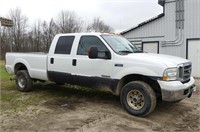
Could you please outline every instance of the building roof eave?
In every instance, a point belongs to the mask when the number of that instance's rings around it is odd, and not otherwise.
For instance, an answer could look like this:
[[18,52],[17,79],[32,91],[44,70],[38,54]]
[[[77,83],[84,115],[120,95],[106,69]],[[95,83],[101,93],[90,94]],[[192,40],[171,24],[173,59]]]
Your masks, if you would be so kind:
[[164,13],[162,13],[158,15],[157,16],[147,20],[141,23],[136,26],[129,29],[121,32],[120,34],[123,35],[127,33],[140,27],[154,21],[163,17],[164,15]]

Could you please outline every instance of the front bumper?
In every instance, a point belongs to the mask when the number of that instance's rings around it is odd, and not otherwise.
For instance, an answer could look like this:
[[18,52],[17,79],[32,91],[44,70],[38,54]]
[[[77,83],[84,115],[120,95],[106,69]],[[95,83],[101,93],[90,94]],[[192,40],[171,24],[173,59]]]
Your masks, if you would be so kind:
[[193,91],[196,91],[195,81],[193,77],[191,77],[189,82],[185,83],[184,84],[179,81],[164,81],[158,80],[158,82],[161,88],[162,100],[165,101],[173,102],[174,101],[178,101],[183,99],[187,97],[190,97],[192,95]]

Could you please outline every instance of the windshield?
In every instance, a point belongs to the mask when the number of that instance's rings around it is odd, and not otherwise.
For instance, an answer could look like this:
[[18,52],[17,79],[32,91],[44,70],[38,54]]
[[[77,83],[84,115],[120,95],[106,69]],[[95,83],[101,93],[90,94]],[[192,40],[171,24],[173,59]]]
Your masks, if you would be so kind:
[[101,35],[103,38],[110,46],[117,54],[122,54],[137,53],[142,51],[140,50],[126,39],[120,36],[114,35]]

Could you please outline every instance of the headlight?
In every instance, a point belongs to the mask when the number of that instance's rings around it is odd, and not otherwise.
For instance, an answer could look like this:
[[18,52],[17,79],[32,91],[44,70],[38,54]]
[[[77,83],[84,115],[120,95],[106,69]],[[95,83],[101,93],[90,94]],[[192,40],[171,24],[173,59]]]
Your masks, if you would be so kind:
[[167,81],[173,81],[178,79],[178,68],[170,68],[165,70],[163,75],[162,80]]

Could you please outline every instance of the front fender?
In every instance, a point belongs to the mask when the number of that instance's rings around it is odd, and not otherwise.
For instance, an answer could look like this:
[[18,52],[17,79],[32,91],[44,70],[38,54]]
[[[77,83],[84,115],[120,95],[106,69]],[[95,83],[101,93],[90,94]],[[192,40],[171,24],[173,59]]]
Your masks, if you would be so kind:
[[131,67],[121,70],[117,73],[116,74],[115,78],[120,79],[127,75],[134,74],[136,74],[146,76],[158,77],[162,77],[163,71],[162,69],[157,69],[157,70],[141,67]]

